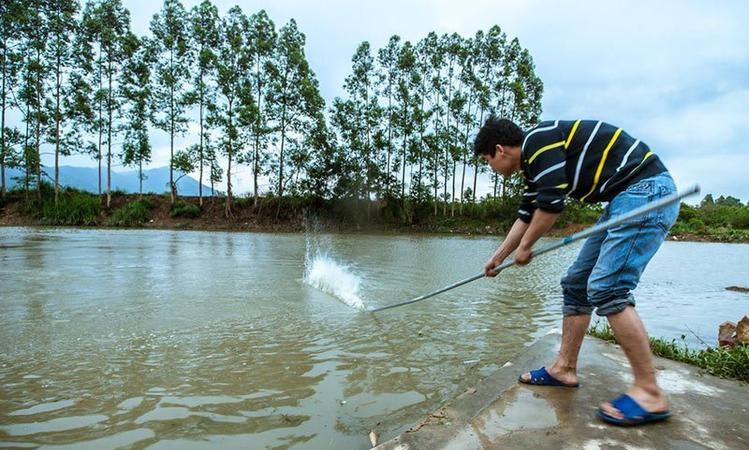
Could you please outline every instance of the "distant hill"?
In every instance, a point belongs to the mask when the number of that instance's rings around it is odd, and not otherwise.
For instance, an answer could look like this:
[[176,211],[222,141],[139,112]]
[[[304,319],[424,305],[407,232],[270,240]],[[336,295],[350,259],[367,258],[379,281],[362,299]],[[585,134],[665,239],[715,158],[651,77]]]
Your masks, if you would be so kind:
[[[98,167],[84,167],[60,166],[60,182],[62,186],[72,187],[94,193],[98,193]],[[163,167],[144,170],[143,193],[168,193],[169,167]],[[128,171],[118,172],[112,171],[112,190],[118,190],[130,193],[139,193],[138,171]],[[190,176],[185,176],[178,183],[178,194],[188,196],[197,196],[199,182]],[[23,182],[23,172],[15,169],[6,170],[6,182],[10,188]],[[42,177],[53,183],[54,175],[54,168],[48,167],[43,167],[43,171],[50,177]],[[106,191],[106,172],[103,168],[102,175],[102,192]],[[203,195],[210,195],[210,187],[203,184]],[[175,179],[179,176],[175,173]]]

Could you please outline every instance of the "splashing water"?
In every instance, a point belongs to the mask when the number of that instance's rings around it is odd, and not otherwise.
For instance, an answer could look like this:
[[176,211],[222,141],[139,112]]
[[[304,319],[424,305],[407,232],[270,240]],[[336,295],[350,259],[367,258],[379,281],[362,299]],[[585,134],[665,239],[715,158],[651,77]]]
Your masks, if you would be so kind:
[[337,262],[326,254],[317,252],[312,256],[308,253],[305,263],[305,271],[304,282],[322,291],[332,295],[352,307],[359,309],[365,309],[362,299],[359,296],[360,278],[356,275],[347,267]]

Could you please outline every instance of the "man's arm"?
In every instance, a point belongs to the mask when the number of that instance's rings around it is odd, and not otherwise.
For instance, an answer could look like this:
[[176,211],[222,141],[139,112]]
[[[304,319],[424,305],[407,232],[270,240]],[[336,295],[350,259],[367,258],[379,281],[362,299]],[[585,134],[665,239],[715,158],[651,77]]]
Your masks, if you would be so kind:
[[507,256],[508,256],[517,248],[521,241],[529,226],[529,224],[517,218],[504,240],[487,262],[484,269],[486,276],[492,277],[497,275],[497,273],[493,271],[493,268],[501,264]]
[[530,224],[529,224],[518,245],[518,250],[515,256],[515,262],[519,265],[525,265],[529,263],[531,259],[531,250],[533,246],[539,238],[551,229],[560,213],[548,212],[538,208],[534,213]]

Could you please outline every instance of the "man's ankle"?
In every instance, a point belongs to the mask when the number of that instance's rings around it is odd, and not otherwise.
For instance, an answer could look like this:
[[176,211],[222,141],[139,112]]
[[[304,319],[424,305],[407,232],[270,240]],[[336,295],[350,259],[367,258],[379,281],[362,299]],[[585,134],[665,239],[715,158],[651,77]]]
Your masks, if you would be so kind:
[[552,365],[553,370],[558,371],[565,372],[569,372],[576,373],[576,364],[571,363],[567,360],[557,359]]

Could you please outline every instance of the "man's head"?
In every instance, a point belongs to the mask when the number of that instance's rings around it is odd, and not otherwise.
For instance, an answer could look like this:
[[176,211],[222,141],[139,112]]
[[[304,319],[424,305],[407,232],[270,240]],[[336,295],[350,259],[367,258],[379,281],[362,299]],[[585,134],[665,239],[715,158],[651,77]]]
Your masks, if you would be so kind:
[[505,176],[509,176],[520,169],[521,147],[524,132],[514,123],[507,119],[500,119],[492,115],[486,121],[480,130],[474,142],[474,152],[477,156],[481,156],[496,171]]

